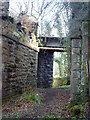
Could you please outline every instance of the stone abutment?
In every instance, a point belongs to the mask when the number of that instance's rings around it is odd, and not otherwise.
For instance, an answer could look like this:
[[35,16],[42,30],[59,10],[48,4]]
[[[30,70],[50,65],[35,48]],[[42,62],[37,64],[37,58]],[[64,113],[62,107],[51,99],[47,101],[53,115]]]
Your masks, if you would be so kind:
[[38,76],[37,87],[42,88],[48,88],[52,87],[53,81],[53,55],[54,51],[50,50],[40,50],[39,54],[38,55]]

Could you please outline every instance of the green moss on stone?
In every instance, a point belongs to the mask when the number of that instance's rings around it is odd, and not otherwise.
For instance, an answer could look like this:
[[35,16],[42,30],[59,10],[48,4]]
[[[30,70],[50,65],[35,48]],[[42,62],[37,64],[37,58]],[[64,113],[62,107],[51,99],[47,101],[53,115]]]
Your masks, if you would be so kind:
[[82,105],[76,105],[71,108],[71,112],[72,116],[81,115],[82,113],[83,108]]

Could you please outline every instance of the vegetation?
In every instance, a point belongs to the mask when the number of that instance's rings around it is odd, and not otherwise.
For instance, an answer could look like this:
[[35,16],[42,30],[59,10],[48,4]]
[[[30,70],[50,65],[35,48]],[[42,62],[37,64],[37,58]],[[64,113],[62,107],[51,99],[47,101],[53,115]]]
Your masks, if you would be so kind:
[[85,30],[87,27],[88,29],[88,22],[86,20],[85,22],[83,22]]
[[56,71],[55,71],[54,75],[58,73],[57,72],[59,69],[59,73],[58,76],[60,77],[54,76],[53,81],[53,85],[55,88],[55,84],[58,84],[58,86],[66,85],[70,85],[70,70],[69,66],[71,66],[67,64],[69,64],[68,56],[67,58],[68,54],[66,52],[62,53],[64,52],[60,53],[59,53],[54,56],[54,64],[57,64],[58,66],[58,68],[53,68],[58,70]]
[[70,88],[72,86],[70,85],[66,85],[62,86],[59,86],[59,88]]
[[45,120],[61,120],[60,116],[55,117],[54,115],[49,115],[45,116],[39,119],[42,120],[40,119]]
[[53,88],[59,88],[60,86],[67,85],[67,77],[61,77],[63,78],[57,77],[55,78],[53,78]]
[[[68,2],[64,3],[60,2],[56,0],[55,1],[49,0],[40,0],[42,1],[36,0],[37,1],[32,0],[28,0],[25,2],[24,0],[23,4],[24,3],[25,10],[23,15],[26,15],[26,20],[28,15],[32,17],[33,16],[38,23],[39,21],[39,32],[38,30],[39,36],[55,36],[53,34],[53,30],[55,33],[55,29],[56,31],[56,35],[60,37],[60,38],[64,37],[65,38],[66,36],[66,40],[63,40],[66,47],[67,52],[56,54],[54,57],[54,63],[58,65],[58,76],[54,76],[53,79],[53,88],[64,88],[64,90],[68,90],[70,92],[68,88],[72,87],[71,86],[70,84],[71,66],[71,45],[70,40],[67,35],[68,33],[69,26],[68,21],[70,17],[70,12],[73,11],[70,7]],[[87,101],[88,101],[88,70],[88,65],[87,67],[88,60],[87,60],[83,62],[82,53],[83,48],[82,44],[82,40],[81,39],[80,57],[79,61],[80,69],[79,73],[80,73],[79,83],[78,86],[73,86],[78,88],[79,94],[76,94],[77,98],[76,101],[70,102],[67,108],[65,106],[64,98],[67,97],[68,97],[67,101],[69,101],[69,93],[68,95],[64,93],[63,92],[59,94],[59,91],[58,93],[59,95],[51,93],[51,95],[48,91],[48,98],[46,95],[46,102],[49,101],[47,105],[45,102],[44,106],[47,106],[46,111],[50,103],[49,109],[50,108],[50,112],[55,110],[54,109],[56,108],[56,113],[57,111],[57,107],[58,109],[58,113],[63,114],[64,117],[65,109],[68,113],[68,117],[69,116],[74,118],[72,119],[85,118],[84,112],[84,108],[89,105]],[[13,19],[15,18],[6,15],[5,17],[3,14],[2,18],[4,26],[4,28],[2,28],[2,33],[7,32],[7,33],[11,32],[12,34],[16,36],[21,40],[23,40],[23,42],[30,41],[30,43],[33,43],[32,46],[34,45],[38,47],[36,43],[36,38],[35,34],[27,29],[29,27],[24,26],[24,23],[22,26],[22,20],[19,24],[18,22]],[[23,102],[21,105],[20,103],[16,105],[18,107],[16,108],[23,106],[23,103],[27,104],[32,101],[34,108],[38,106],[34,106],[38,104],[39,108],[41,104],[41,100],[45,97],[41,98],[38,94],[31,92],[28,90],[27,91],[25,86],[25,93],[21,95],[19,103],[20,101],[24,101]],[[57,118],[53,114],[45,116],[41,119],[49,120],[50,119],[56,119],[60,120],[62,118],[58,116]],[[15,16],[17,20],[20,16],[23,12],[23,6],[20,2],[20,4],[18,4],[19,12],[17,16]],[[39,39],[38,41],[38,45],[42,47],[43,47],[42,40],[43,39]],[[8,71],[7,70],[3,71],[6,73],[8,77],[5,76],[5,79],[8,79],[9,75]],[[82,67],[84,70],[84,79],[82,82]],[[33,67],[34,63],[34,61],[35,60],[31,59],[31,63],[30,67]],[[84,28],[87,28],[88,26],[88,22],[84,22]],[[8,113],[10,109],[9,108],[7,109],[3,109]],[[29,21],[26,22],[26,24],[30,24],[30,20],[32,20],[30,18]],[[17,64],[15,62],[13,69],[15,69]],[[32,88],[29,85],[27,89],[30,89]],[[74,12],[72,15],[72,18],[74,18]],[[44,109],[43,105],[42,107],[40,110]],[[17,115],[17,119],[19,119],[18,113]],[[30,7],[29,7],[29,3],[32,6]],[[24,84],[26,84],[26,81],[24,81]],[[55,106],[54,103],[57,102],[57,103]],[[63,109],[61,105],[64,104],[63,107]],[[7,60],[10,61],[10,58]],[[37,116],[37,111],[35,111],[36,113]],[[45,38],[45,42],[46,44],[46,40]],[[55,67],[55,71],[57,70]],[[60,101],[58,101],[59,99],[60,97]],[[60,105],[60,107],[62,108],[58,108]],[[50,107],[52,106],[54,106],[55,107]],[[18,58],[17,61],[19,61]],[[45,95],[47,94],[46,92]],[[49,102],[52,101],[54,102]],[[69,112],[67,111],[70,110]],[[33,112],[32,113],[34,116]],[[35,3],[36,1],[36,5]],[[48,21],[47,19],[48,17]],[[32,36],[32,40],[31,38]],[[70,115],[69,113],[70,111]]]
[[31,93],[25,94],[27,93],[24,94],[21,96],[21,100],[26,101],[31,101],[35,103],[36,104],[40,104],[40,99],[38,95],[38,94]]
[[80,105],[76,105],[71,108],[71,112],[72,116],[77,116],[77,115],[81,116],[83,111],[82,109],[84,108]]

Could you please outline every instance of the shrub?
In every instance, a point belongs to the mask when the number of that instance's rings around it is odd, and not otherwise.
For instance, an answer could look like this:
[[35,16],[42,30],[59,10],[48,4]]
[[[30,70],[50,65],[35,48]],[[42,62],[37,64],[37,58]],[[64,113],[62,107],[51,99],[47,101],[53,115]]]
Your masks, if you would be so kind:
[[82,115],[82,109],[83,109],[82,105],[73,105],[75,106],[71,107],[71,112],[72,116],[78,116]]
[[31,94],[25,94],[20,98],[24,101],[32,101],[36,104],[40,104],[40,100],[38,95],[33,93],[29,93]]
[[67,78],[65,77],[62,78],[58,77],[57,78],[53,78],[53,88],[59,88],[59,86],[67,85]]

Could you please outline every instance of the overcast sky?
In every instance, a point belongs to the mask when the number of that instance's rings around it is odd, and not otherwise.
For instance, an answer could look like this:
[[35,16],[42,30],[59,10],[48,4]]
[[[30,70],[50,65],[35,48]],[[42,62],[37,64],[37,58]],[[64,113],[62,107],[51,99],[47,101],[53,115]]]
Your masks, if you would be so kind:
[[[22,4],[22,10],[25,11],[25,6],[23,1],[27,2],[29,0],[10,0],[10,5],[9,10],[11,15],[14,17],[16,16],[17,17],[20,11],[19,12],[19,8],[18,5]],[[48,12],[47,10],[48,14],[46,17],[47,20],[49,21],[51,18],[52,14],[49,10],[48,8]],[[65,31],[69,30],[68,29],[63,22],[63,33],[65,36]],[[54,29],[53,28],[52,35],[57,36],[57,31],[58,30]],[[37,4],[39,3],[36,2],[37,0],[36,1],[34,0],[34,4],[36,7],[35,9],[37,10]],[[29,6],[29,10],[28,14],[30,14],[31,10],[31,3]],[[60,0],[57,0],[57,3],[59,1],[60,3]],[[63,0],[65,3],[65,1],[69,1],[67,0]],[[63,16],[62,18],[62,23],[63,21]],[[43,0],[38,0],[41,1]],[[64,14],[63,12],[62,14]],[[48,1],[49,1],[50,0],[48,0]],[[54,1],[55,0],[53,0],[53,1]],[[41,2],[40,1],[40,3],[41,3]],[[64,15],[64,17],[65,17],[65,16]],[[61,0],[61,1],[62,1],[62,0]]]

